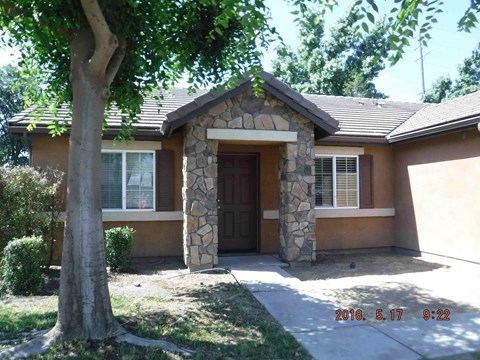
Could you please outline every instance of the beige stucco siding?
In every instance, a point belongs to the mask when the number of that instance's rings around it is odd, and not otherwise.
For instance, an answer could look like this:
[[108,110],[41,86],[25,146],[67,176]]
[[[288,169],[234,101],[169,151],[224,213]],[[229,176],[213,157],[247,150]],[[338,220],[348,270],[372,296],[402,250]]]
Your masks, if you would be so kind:
[[[317,238],[317,250],[326,250],[388,246],[393,245],[393,217],[367,217],[363,218],[316,218]],[[263,213],[267,210],[277,210],[279,206],[279,183],[278,179],[279,155],[279,144],[244,145],[234,144],[219,144],[219,152],[254,152],[259,154],[260,208],[260,242],[259,251],[265,253],[275,253],[279,251],[278,219],[263,219]],[[128,225],[136,229],[132,252],[133,256],[165,256],[182,254],[182,221],[143,221],[141,222],[105,222],[105,228]],[[375,208],[393,208],[393,180],[392,149],[387,146],[365,146],[365,154],[372,154],[374,158],[374,200]],[[55,166],[65,172],[67,168],[68,137],[52,138],[48,136],[34,135],[32,141],[32,162],[34,166]],[[173,149],[175,162],[174,197],[174,210],[182,212],[182,174],[183,138],[181,132],[162,142],[162,149]],[[58,247],[61,247],[61,231],[59,231]],[[56,251],[57,256],[61,253]]]
[[182,221],[153,221],[151,222],[108,222],[104,223],[105,230],[114,227],[128,226],[136,230],[131,253],[133,257],[177,256],[181,256],[183,252],[182,243]]
[[317,238],[317,250],[321,251],[326,250],[334,250],[355,249],[392,246],[394,245],[393,226],[393,217],[368,217],[366,218],[337,218],[321,219],[317,218],[316,226]]
[[[136,230],[132,247],[132,256],[139,257],[166,256],[181,256],[183,252],[182,245],[182,221],[147,221],[135,222],[124,221],[120,222],[104,222],[104,229],[120,226],[130,226]],[[32,166],[40,167],[44,167],[48,166],[58,168],[66,173],[68,166],[68,137],[65,136],[53,138],[47,135],[34,135],[32,138]],[[174,165],[175,169],[174,188],[174,210],[181,211],[182,207],[181,189],[182,185],[181,169],[182,167],[183,145],[183,138],[182,134],[175,134],[170,138],[162,142],[162,149],[169,149],[174,151]],[[61,255],[61,248],[63,241],[63,226],[57,230],[57,239],[54,254],[55,263],[59,263]],[[66,195],[66,176],[62,188],[62,192]]]
[[393,160],[393,151],[391,147],[387,146],[367,146],[364,148],[365,154],[369,154],[373,156],[373,182],[374,204],[374,208],[394,208],[394,197]]
[[394,225],[396,237],[396,246],[474,261],[480,262],[480,133],[475,130],[467,131],[394,146],[394,163],[396,215]]
[[67,184],[67,180],[66,175],[68,167],[68,142],[69,140],[67,136],[62,136],[53,138],[49,135],[32,135],[31,152],[31,165],[35,167],[45,168],[48,167],[58,169],[65,173],[64,179],[60,190],[63,198],[62,209],[63,211],[65,209],[65,205]]
[[[316,223],[317,251],[329,250],[358,249],[362,248],[394,246],[393,221],[393,217],[362,217],[360,218],[317,218]],[[374,207],[378,209],[394,208],[393,181],[393,153],[391,147],[382,145],[374,146],[364,146],[364,154],[373,156],[373,185]]]

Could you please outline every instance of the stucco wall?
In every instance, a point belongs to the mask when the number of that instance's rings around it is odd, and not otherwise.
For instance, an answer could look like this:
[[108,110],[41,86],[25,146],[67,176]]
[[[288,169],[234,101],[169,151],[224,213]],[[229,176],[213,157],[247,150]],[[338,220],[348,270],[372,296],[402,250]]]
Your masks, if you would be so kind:
[[317,250],[321,251],[326,250],[332,250],[355,249],[377,247],[394,246],[393,223],[393,217],[366,217],[364,218],[328,218],[321,219],[317,218],[316,224],[317,238]]
[[[316,218],[317,250],[321,251],[326,250],[336,250],[391,246],[394,246],[393,217],[364,217],[352,218]],[[373,186],[374,208],[394,208],[393,173],[393,152],[390,146],[364,146],[364,153],[369,154],[373,156]]]
[[[183,252],[182,247],[182,221],[152,221],[130,222],[127,221],[123,222],[104,222],[104,228],[107,229],[118,226],[128,226],[133,227],[136,231],[132,248],[132,256],[139,257],[166,256],[181,256]],[[32,138],[32,166],[44,167],[48,166],[58,168],[66,173],[68,166],[68,137],[65,136],[53,138],[47,135],[34,135]],[[182,211],[182,197],[181,193],[182,181],[181,173],[183,150],[183,137],[181,133],[172,135],[172,137],[162,142],[162,149],[170,149],[174,151],[174,165],[175,169],[174,190],[174,210],[178,211]],[[55,244],[54,257],[55,263],[59,263],[61,256],[61,249],[63,242],[63,225],[57,231],[57,240]],[[66,175],[62,188],[63,193],[66,194]]]
[[391,147],[378,145],[380,146],[365,146],[364,150],[365,154],[369,154],[373,156],[373,184],[374,206],[376,208],[394,208],[394,190],[393,167],[393,151]]
[[[181,256],[183,252],[181,239],[182,235],[182,221],[150,221],[146,222],[104,222],[104,230],[116,227],[128,226],[135,229],[136,233],[134,234],[131,255],[135,257],[176,256]],[[61,261],[61,255],[63,243],[63,224],[57,228],[56,235],[56,241],[54,245],[53,263],[59,265]]]
[[394,162],[396,216],[395,221],[396,246],[473,261],[480,262],[480,191],[479,187],[480,173],[480,133],[475,130],[467,131],[394,146]]
[[[67,180],[66,175],[68,167],[68,137],[66,136],[55,137],[53,138],[49,135],[40,135],[40,134],[32,136],[31,151],[31,166],[43,168],[48,167],[54,168],[60,170],[65,173],[61,188],[60,189],[64,200],[66,200],[66,196]],[[65,205],[63,202],[62,209],[64,209]]]
[[279,156],[279,145],[255,145],[219,144],[218,153],[224,152],[239,153],[259,153],[259,183],[260,205],[259,213],[260,217],[260,252],[267,253],[278,252],[279,246],[278,219],[263,219],[263,211],[268,210],[274,210],[278,209],[279,193],[278,168]]

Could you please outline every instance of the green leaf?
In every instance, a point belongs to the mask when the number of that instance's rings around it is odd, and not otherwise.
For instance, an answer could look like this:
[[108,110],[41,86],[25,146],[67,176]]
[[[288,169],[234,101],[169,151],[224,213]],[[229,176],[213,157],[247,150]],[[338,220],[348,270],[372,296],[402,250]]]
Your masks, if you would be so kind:
[[366,13],[368,19],[371,23],[375,24],[375,19],[373,15],[374,14],[372,14],[368,12],[367,11],[367,15]]

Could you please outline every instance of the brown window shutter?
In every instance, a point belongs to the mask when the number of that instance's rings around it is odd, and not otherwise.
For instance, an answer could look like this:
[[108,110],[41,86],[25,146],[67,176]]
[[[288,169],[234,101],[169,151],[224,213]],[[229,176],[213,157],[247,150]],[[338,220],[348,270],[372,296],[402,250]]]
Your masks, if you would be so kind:
[[360,155],[359,158],[360,190],[360,208],[374,208],[373,183],[373,155]]
[[173,203],[174,181],[174,154],[172,150],[157,150],[156,153],[156,211],[173,211],[174,209]]

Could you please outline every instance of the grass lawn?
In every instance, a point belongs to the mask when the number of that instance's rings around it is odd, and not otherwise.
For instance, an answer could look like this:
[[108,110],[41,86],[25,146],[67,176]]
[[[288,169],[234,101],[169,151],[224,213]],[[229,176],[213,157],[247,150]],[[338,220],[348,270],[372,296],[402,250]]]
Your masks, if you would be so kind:
[[[196,274],[169,280],[157,275],[138,277],[134,275],[123,275],[110,282],[114,313],[126,329],[139,336],[153,339],[162,338],[196,351],[194,359],[310,359],[309,355],[296,341],[292,336],[285,332],[248,291],[237,285],[229,275],[207,275]],[[29,297],[11,297],[0,299],[0,339],[12,339],[18,337],[20,333],[35,330],[47,329],[55,324],[56,318],[57,295]],[[165,354],[158,350],[118,344],[112,341],[100,342],[91,342],[80,341],[53,348],[46,353],[34,358],[41,359],[180,359],[177,355]],[[131,284],[137,281],[141,282],[142,294],[138,296]],[[151,291],[158,288],[163,291]]]

